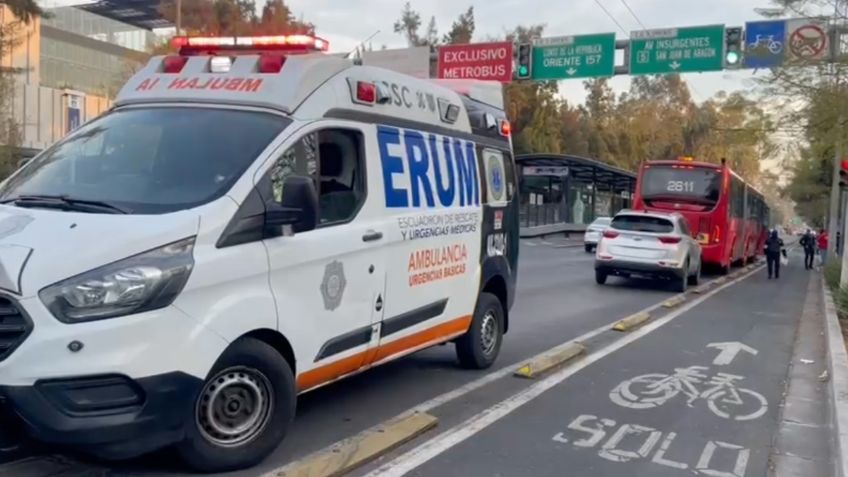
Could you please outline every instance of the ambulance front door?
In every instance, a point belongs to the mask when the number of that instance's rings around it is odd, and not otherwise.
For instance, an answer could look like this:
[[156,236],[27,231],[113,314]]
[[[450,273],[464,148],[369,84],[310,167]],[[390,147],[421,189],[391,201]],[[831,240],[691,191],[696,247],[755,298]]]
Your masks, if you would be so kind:
[[297,361],[297,381],[300,392],[316,387],[358,370],[367,364],[379,338],[379,324],[382,318],[385,285],[384,216],[374,184],[380,184],[379,168],[366,167],[366,155],[371,145],[367,144],[368,135],[355,124],[325,122],[319,127],[312,127],[282,152],[268,172],[274,199],[279,200],[285,179],[293,174],[313,178],[319,197],[318,225],[314,230],[266,239],[270,268],[270,282],[278,309],[280,331],[292,343]]

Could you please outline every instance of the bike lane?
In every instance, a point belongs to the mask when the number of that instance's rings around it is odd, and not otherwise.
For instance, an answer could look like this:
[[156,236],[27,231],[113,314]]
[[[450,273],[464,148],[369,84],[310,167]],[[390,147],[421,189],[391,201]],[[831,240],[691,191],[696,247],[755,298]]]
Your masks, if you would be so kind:
[[[720,292],[648,334],[592,364],[467,439],[460,442],[405,475],[442,477],[476,475],[519,476],[618,476],[671,477],[700,475],[714,477],[767,476],[770,454],[781,414],[780,410],[797,329],[808,287],[809,273],[797,267],[785,270],[780,280],[767,280],[764,270]],[[589,344],[595,350],[623,335],[607,335],[604,342]]]

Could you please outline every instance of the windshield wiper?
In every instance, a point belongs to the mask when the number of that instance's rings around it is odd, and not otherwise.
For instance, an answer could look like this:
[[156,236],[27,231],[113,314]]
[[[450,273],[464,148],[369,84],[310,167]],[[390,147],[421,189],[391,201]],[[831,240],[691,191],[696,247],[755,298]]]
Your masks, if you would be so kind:
[[80,199],[74,198],[64,195],[23,195],[0,201],[0,203],[12,203],[17,206],[22,207],[34,207],[55,208],[63,210],[89,212],[101,212],[116,214],[129,214],[131,211],[125,208],[103,201]]

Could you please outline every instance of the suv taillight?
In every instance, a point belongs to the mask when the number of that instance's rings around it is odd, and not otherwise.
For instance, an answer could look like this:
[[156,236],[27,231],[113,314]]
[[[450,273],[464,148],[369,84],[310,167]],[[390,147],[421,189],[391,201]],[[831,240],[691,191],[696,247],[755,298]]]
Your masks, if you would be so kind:
[[603,233],[603,237],[612,239],[618,237],[619,233],[615,231],[609,230],[605,230]]
[[681,237],[669,236],[663,236],[658,238],[661,243],[666,244],[676,244],[680,242],[681,241]]

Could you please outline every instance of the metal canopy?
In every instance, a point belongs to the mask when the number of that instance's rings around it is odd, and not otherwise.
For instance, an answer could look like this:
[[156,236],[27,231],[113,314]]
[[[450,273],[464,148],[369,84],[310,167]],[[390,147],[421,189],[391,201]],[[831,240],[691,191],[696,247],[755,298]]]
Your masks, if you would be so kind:
[[577,156],[553,154],[525,154],[515,156],[516,163],[521,170],[524,166],[547,167],[568,167],[570,178],[575,181],[593,183],[595,188],[599,190],[624,191],[632,191],[636,177],[635,173],[622,169],[591,159]]
[[104,17],[140,28],[151,30],[155,28],[167,28],[175,26],[172,22],[164,18],[159,10],[160,0],[100,0],[94,3],[76,5],[72,6]]

